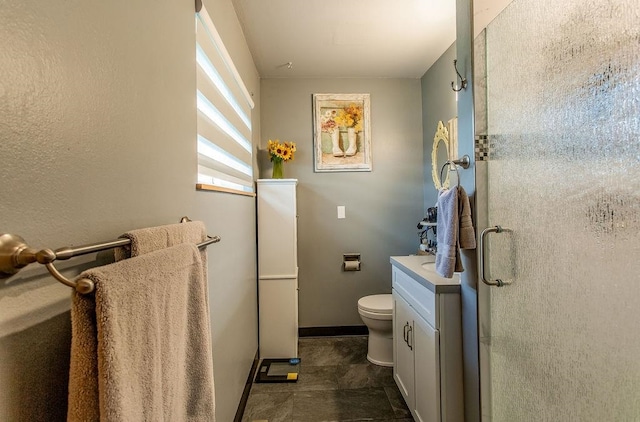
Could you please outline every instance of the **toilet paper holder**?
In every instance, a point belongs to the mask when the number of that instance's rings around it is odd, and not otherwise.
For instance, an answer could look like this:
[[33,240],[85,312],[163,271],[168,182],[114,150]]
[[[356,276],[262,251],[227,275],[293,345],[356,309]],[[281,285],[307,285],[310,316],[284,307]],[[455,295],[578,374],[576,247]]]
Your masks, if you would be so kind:
[[360,263],[361,253],[344,253],[343,256],[343,271],[361,271],[361,261]]

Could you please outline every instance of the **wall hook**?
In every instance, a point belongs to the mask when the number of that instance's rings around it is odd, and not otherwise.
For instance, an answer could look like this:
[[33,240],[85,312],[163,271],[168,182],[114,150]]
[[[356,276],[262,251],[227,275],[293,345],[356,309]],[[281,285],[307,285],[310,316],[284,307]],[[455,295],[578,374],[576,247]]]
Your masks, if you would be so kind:
[[453,91],[458,92],[462,90],[467,88],[467,79],[462,77],[457,68],[457,60],[454,59],[453,62],[454,68],[457,75],[461,82],[460,87],[456,87],[454,82],[452,80],[451,85]]

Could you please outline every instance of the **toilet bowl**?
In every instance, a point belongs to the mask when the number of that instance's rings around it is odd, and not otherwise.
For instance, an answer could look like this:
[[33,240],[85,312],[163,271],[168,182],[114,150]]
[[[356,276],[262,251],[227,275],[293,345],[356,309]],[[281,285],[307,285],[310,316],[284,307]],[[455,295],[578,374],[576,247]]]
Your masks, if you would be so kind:
[[382,366],[393,366],[393,328],[392,315],[393,303],[391,294],[380,294],[367,296],[360,298],[358,302],[358,311],[362,320],[368,328],[369,332],[368,341],[368,349],[367,358],[371,363]]

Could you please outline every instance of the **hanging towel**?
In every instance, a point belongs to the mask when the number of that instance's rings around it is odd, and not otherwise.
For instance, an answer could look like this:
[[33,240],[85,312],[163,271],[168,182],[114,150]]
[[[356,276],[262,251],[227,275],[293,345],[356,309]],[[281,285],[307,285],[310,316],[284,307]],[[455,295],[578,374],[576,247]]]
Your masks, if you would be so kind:
[[469,198],[463,187],[460,186],[458,195],[459,223],[459,245],[460,249],[476,249],[476,244],[475,231],[473,227]]
[[[189,222],[152,227],[129,231],[120,236],[122,238],[127,238],[131,240],[131,245],[126,247],[116,248],[115,253],[115,257],[116,261],[137,256],[153,251],[184,243],[199,243],[207,239],[205,224],[199,221],[191,221]],[[204,266],[206,269],[206,261]]]
[[475,249],[476,246],[475,233],[473,226],[471,215],[471,209],[468,196],[463,187],[459,186],[458,188],[458,209],[459,213],[458,224],[458,240],[456,250],[455,272],[463,272],[464,268],[461,261],[460,249]]
[[[200,221],[189,221],[188,222],[138,229],[129,231],[121,235],[120,238],[127,238],[131,240],[131,244],[127,246],[116,248],[114,254],[116,262],[121,260],[126,259],[179,244],[186,243],[201,243],[207,239],[207,232],[204,223]],[[203,265],[204,276],[205,280],[208,280],[207,248],[203,248],[200,252]],[[206,285],[206,299],[208,305],[208,282]]]
[[452,277],[455,269],[459,226],[458,221],[459,216],[458,209],[458,191],[455,187],[454,189],[442,189],[439,191],[437,204],[438,208],[437,229],[437,233],[436,272],[442,276],[448,278]]
[[72,311],[72,346],[69,391],[68,421],[214,421],[213,359],[204,274],[200,253],[194,244],[184,243],[85,271],[79,276],[91,279],[95,284],[95,294],[85,295],[74,293]]

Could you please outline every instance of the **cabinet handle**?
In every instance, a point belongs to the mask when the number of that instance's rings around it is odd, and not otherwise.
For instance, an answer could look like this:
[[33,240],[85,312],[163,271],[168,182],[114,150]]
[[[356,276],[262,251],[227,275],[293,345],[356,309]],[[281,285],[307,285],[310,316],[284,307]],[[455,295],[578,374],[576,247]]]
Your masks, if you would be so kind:
[[409,324],[407,321],[404,327],[403,334],[403,338],[406,344],[407,343],[408,345],[407,334],[407,329],[409,325]]
[[[412,350],[414,349],[412,347],[413,339],[412,337],[413,327],[409,326],[409,328],[407,332],[407,344],[411,351]],[[409,336],[411,333],[411,343],[409,343]]]

